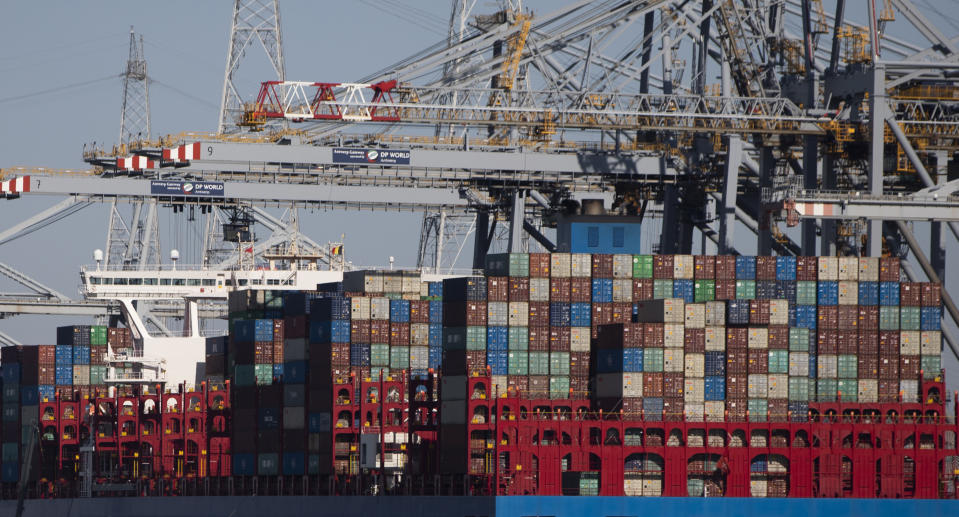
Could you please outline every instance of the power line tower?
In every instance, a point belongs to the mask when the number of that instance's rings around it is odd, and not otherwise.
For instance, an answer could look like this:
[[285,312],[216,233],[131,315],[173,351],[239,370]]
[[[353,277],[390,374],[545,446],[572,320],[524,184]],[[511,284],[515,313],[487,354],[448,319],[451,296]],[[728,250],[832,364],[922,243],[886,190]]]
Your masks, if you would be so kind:
[[138,39],[131,25],[130,31],[129,54],[126,69],[123,75],[124,80],[122,109],[121,114],[119,144],[122,145],[134,141],[151,138],[150,108],[149,101],[149,80],[143,46],[143,38],[141,34]]
[[236,123],[244,108],[243,99],[234,81],[240,62],[249,47],[259,44],[265,52],[279,80],[285,81],[285,65],[283,57],[278,0],[235,0],[234,5],[229,50],[225,72],[217,130],[219,133],[236,131]]

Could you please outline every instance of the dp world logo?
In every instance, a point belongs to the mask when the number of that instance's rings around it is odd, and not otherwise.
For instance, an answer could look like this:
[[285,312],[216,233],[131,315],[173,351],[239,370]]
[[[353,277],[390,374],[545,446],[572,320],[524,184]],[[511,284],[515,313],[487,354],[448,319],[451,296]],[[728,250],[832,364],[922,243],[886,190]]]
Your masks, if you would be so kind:
[[372,163],[376,161],[379,155],[378,151],[374,150],[370,150],[366,152],[366,157],[367,161]]
[[194,185],[191,183],[187,182],[182,185],[182,190],[184,194],[190,194],[192,193],[194,189]]

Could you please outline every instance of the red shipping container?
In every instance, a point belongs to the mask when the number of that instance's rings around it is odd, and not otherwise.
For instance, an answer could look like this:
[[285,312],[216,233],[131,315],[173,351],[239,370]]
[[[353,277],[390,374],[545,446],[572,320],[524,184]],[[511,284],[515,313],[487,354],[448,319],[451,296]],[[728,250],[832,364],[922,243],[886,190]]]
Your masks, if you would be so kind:
[[612,305],[612,323],[631,323],[632,319],[632,303],[618,302],[614,302]]
[[879,382],[879,386],[878,401],[881,403],[895,403],[899,401],[899,391],[900,387],[898,379],[881,379]]
[[646,372],[643,376],[643,393],[644,397],[662,397],[664,392],[664,373],[658,372]]
[[817,306],[817,328],[832,329],[838,329],[838,306]]
[[821,329],[817,331],[817,352],[819,355],[826,354],[838,354],[838,331],[833,329]]
[[664,324],[660,323],[644,323],[644,347],[660,348],[664,348]]
[[734,300],[736,297],[736,281],[732,279],[717,279],[715,282],[715,296],[716,300]]
[[569,279],[570,287],[570,301],[574,303],[587,303],[591,302],[592,282],[590,278],[575,277]]
[[686,353],[705,353],[705,329],[701,328],[685,328],[684,339],[684,348]]
[[789,327],[784,325],[770,325],[768,328],[768,349],[789,349]]
[[837,341],[837,354],[858,354],[859,335],[857,331],[843,330],[836,331]]
[[858,353],[870,355],[879,355],[880,352],[879,347],[879,342],[878,331],[872,330],[860,330],[858,333]]
[[858,377],[862,379],[879,379],[879,357],[876,355],[869,355],[859,354],[858,359]]
[[494,277],[492,276],[487,278],[487,300],[493,302],[509,302],[509,290],[508,277]]
[[921,284],[917,282],[904,282],[900,284],[900,306],[910,306],[915,307],[921,305],[921,299],[922,291]]
[[715,270],[715,256],[698,255],[694,257],[694,279],[704,279],[708,280],[715,279],[716,275]]
[[731,350],[727,349],[726,356],[726,370],[728,375],[746,375],[749,369],[748,356],[749,354],[746,349],[736,350]]
[[374,344],[388,344],[390,337],[390,328],[389,321],[385,320],[370,320],[370,342]]
[[550,338],[549,343],[550,351],[559,351],[561,352],[570,350],[570,327],[550,327]]
[[547,326],[530,326],[528,332],[528,347],[530,351],[549,351],[550,333],[550,328]]
[[528,322],[529,326],[548,326],[550,322],[549,317],[549,302],[529,302],[528,309],[529,307]]
[[775,256],[756,256],[756,280],[776,280],[776,264],[777,260]]
[[921,305],[929,307],[937,307],[941,305],[941,285],[937,283],[922,283],[921,286],[922,291],[921,294]]
[[736,276],[736,257],[729,255],[715,256],[715,280],[735,280]]
[[879,280],[882,282],[900,282],[900,258],[880,258],[879,263],[880,270],[879,273]]
[[900,347],[900,335],[899,331],[887,330],[880,330],[878,334],[879,338],[879,349],[880,355],[898,355]]
[[529,256],[529,276],[532,278],[550,278],[550,269],[551,255],[548,253],[531,253]]
[[684,397],[685,383],[685,379],[683,373],[663,373],[663,397],[673,398],[677,397],[680,398]]
[[858,320],[859,314],[858,307],[853,305],[840,305],[837,309],[837,316],[838,328],[844,330],[856,330],[858,327]]
[[818,257],[810,257],[802,256],[797,258],[797,281],[818,281]]
[[550,302],[561,302],[570,303],[570,278],[550,278]]
[[309,336],[309,322],[306,315],[301,315],[297,316],[287,316],[284,321],[284,327],[285,337],[290,339],[305,338]]
[[669,279],[673,278],[674,272],[674,260],[673,255],[654,255],[653,260],[653,279]]
[[410,342],[410,323],[402,323],[390,322],[390,340],[389,344],[392,346],[409,346]]
[[753,325],[768,325],[770,317],[770,305],[769,300],[749,300],[750,314],[749,322]]
[[429,312],[429,301],[423,300],[414,300],[410,302],[410,323],[430,323]]
[[919,355],[912,356],[900,355],[900,379],[905,380],[919,380],[920,370],[921,370],[920,359]]
[[351,339],[351,343],[362,344],[371,343],[371,332],[370,334],[371,326],[370,320],[352,320],[350,325]]
[[529,290],[530,292],[529,278],[523,277],[511,277],[509,280],[509,289],[508,291],[509,301],[514,302],[525,302],[529,301]]
[[634,302],[652,300],[653,298],[653,279],[633,279],[632,295],[632,299]]
[[788,417],[788,399],[769,399],[767,404],[769,421],[774,422],[786,422]]
[[591,276],[594,278],[613,278],[613,256],[610,254],[592,254],[592,263]]
[[768,365],[768,361],[769,357],[767,349],[748,349],[748,374],[769,374]]
[[748,329],[735,327],[726,327],[726,344],[727,350],[732,349],[736,350],[739,349],[746,349],[748,345]]
[[879,306],[858,306],[858,324],[859,330],[873,330],[878,329],[879,323]]

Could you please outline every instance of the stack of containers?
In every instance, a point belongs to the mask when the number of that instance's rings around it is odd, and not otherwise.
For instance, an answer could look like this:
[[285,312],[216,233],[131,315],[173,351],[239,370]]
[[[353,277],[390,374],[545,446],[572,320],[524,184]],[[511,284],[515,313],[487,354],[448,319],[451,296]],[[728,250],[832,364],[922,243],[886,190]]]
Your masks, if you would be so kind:
[[[485,374],[487,363],[487,281],[485,277],[475,276],[443,280],[443,371],[444,375],[457,375]],[[511,386],[516,378],[527,379],[525,375],[508,375]],[[524,386],[513,386],[524,391],[527,387],[524,382]],[[515,368],[519,368],[518,360]]]
[[49,401],[55,399],[56,390],[55,386],[56,382],[56,345],[38,345],[38,383],[39,401]]
[[39,438],[36,434],[39,416],[39,346],[10,346],[3,348],[0,354],[0,376],[2,376],[2,434],[3,440],[0,451],[0,482],[13,483],[20,481],[20,470],[27,448],[32,441],[36,452],[32,455],[31,480],[35,480],[39,473]]

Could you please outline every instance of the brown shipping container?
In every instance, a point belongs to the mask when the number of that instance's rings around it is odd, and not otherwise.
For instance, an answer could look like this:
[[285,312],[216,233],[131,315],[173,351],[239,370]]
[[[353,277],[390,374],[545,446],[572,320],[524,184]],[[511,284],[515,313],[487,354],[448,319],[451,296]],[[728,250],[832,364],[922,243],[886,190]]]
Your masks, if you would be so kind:
[[658,372],[646,372],[643,376],[643,397],[662,397],[664,392],[664,373]]
[[872,330],[864,330],[860,329],[858,333],[858,353],[870,355],[879,355],[879,344],[878,331]]
[[776,280],[776,264],[777,260],[775,256],[756,256],[756,280]]
[[898,355],[900,347],[900,334],[898,330],[880,330],[878,334],[879,336],[879,351],[880,355]]
[[879,355],[878,365],[879,379],[898,381],[899,377],[899,360],[898,354],[893,355]]
[[921,305],[921,297],[922,293],[921,284],[916,282],[904,282],[900,284],[900,306],[911,306],[913,307]]
[[858,354],[859,335],[857,331],[843,330],[836,331],[837,340],[836,338],[837,345],[836,349],[838,354]]
[[549,376],[541,375],[536,375],[534,376],[529,376],[528,391],[530,398],[548,398],[549,388]]
[[727,350],[726,355],[726,370],[728,375],[744,375],[748,373],[749,360],[748,362],[749,354],[746,349],[738,350]]
[[768,325],[770,316],[770,307],[769,300],[749,300],[750,313],[749,322],[753,325]]
[[824,354],[838,354],[838,331],[830,329],[821,329],[817,331],[817,353],[821,355]]
[[554,277],[550,279],[550,302],[559,302],[570,303],[570,278],[558,278]]
[[735,274],[736,270],[736,257],[729,255],[715,256],[715,280],[735,280],[736,276]]
[[858,326],[860,331],[865,330],[873,330],[878,329],[879,319],[879,306],[858,306],[858,320],[859,318]]
[[389,321],[385,320],[370,320],[370,337],[371,343],[378,344],[388,344],[390,331],[389,325]]
[[410,302],[410,323],[430,323],[429,314],[429,301],[423,300],[414,300]]
[[788,349],[789,345],[789,327],[782,325],[772,325],[768,327],[768,349]]
[[617,302],[612,303],[612,323],[621,323],[626,324],[632,321],[632,303]]
[[736,296],[736,281],[733,279],[717,279],[715,282],[715,296],[716,300],[733,300]]
[[592,303],[592,326],[605,325],[613,324],[613,310],[612,303]]
[[623,346],[626,348],[641,348],[643,345],[645,337],[645,328],[643,324],[639,323],[627,323],[623,325]]
[[587,303],[591,302],[592,283],[590,278],[575,277],[569,279],[570,287],[569,291],[570,295],[569,300],[574,303]]
[[684,341],[684,348],[686,353],[701,353],[705,352],[705,328],[685,328]]
[[467,361],[467,365],[471,372],[485,370],[486,366],[486,351],[466,351]]
[[594,278],[613,278],[613,256],[610,254],[592,254],[592,263],[591,276]]
[[550,351],[570,351],[570,327],[550,327],[549,347]]
[[622,409],[624,414],[624,419],[628,421],[633,420],[639,420],[642,415],[643,409],[643,397],[624,397],[622,400]]
[[664,348],[664,323],[644,323],[644,346],[654,348]]
[[508,388],[515,392],[524,393],[528,391],[529,385],[529,377],[523,376],[509,375],[507,378],[507,382]]
[[748,374],[768,374],[768,365],[769,353],[767,349],[748,349]]
[[727,327],[726,332],[726,344],[727,350],[731,349],[736,350],[740,349],[745,350],[748,345],[748,328]]
[[297,316],[287,316],[284,321],[284,327],[285,337],[291,339],[308,337],[309,331],[309,321],[305,315],[301,315]]
[[653,279],[669,279],[673,278],[674,270],[674,264],[673,255],[654,255],[653,260]]
[[653,298],[653,279],[633,279],[632,296],[633,302],[652,300]]
[[509,302],[509,290],[508,277],[491,277],[493,276],[487,278],[487,300],[491,302]]
[[664,400],[664,421],[671,422],[679,422],[683,421],[685,417],[684,412],[684,398],[669,398]]
[[487,326],[487,304],[484,302],[466,302],[467,311],[466,314],[466,322],[467,326]]
[[570,377],[570,387],[573,392],[573,399],[585,399],[589,397],[589,376]]
[[900,282],[900,262],[898,258],[880,258],[879,263],[880,270],[879,275],[879,280],[882,282]]
[[547,326],[530,326],[528,332],[528,347],[530,351],[549,351],[550,335],[550,328]]
[[898,402],[900,386],[898,379],[882,379],[879,381],[878,394],[878,401],[881,403],[893,403]]
[[530,291],[529,278],[523,277],[510,277],[509,280],[508,296],[510,302],[525,302],[529,301],[529,293]]
[[271,364],[273,361],[273,341],[261,342],[254,342],[254,360],[255,364]]
[[726,405],[727,409],[728,419],[731,422],[745,422],[747,414],[748,406],[747,399],[744,397],[734,399],[728,399]]
[[818,316],[817,317],[817,328],[830,329],[838,329],[838,306],[818,306],[817,309]]
[[797,281],[818,281],[818,257],[811,257],[801,256],[797,258]]
[[390,322],[390,340],[389,344],[392,346],[409,346],[410,342],[410,323],[400,323]]
[[937,283],[922,283],[921,290],[921,305],[929,307],[937,307],[941,305],[941,285]]
[[549,302],[529,302],[528,309],[529,310],[528,321],[529,326],[548,326],[550,321],[549,318]]
[[726,388],[726,398],[732,400],[741,398],[745,400],[748,396],[748,378],[746,374],[741,374],[739,375],[731,375],[727,377]]
[[273,319],[273,328],[274,342],[278,341],[282,342],[285,338],[285,323],[283,319]]
[[788,399],[768,399],[768,410],[769,420],[772,422],[786,422],[788,415]]
[[858,359],[858,377],[862,379],[877,379],[879,376],[879,357],[876,355],[869,355],[859,354]]
[[350,323],[351,339],[351,343],[362,344],[371,343],[371,332],[370,334],[371,327],[370,320],[352,320]]
[[[50,365],[42,364],[39,366],[38,379],[39,384],[44,385],[50,385],[55,384],[55,365]],[[208,372],[209,375],[209,369]]]
[[900,379],[905,380],[918,380],[919,378],[921,366],[920,363],[920,356],[908,356],[902,355],[900,358]]
[[[38,360],[40,365],[56,365],[55,356],[55,345],[38,345]],[[43,384],[54,384],[52,383],[40,383]]]
[[715,256],[710,256],[698,255],[694,257],[694,279],[703,279],[710,280],[716,278],[715,267]]
[[680,373],[664,373],[663,378],[663,396],[668,398],[683,397],[685,388],[685,381],[684,374]]
[[858,327],[858,313],[859,315],[858,307],[854,305],[843,305],[838,306],[837,315],[838,328],[842,330],[850,330],[855,331]]
[[588,378],[590,374],[589,370],[590,368],[590,352],[570,352],[570,377],[574,378],[578,377],[583,378],[583,377]]
[[281,364],[285,362],[284,353],[284,343],[273,341],[273,360],[274,364]]
[[529,276],[532,278],[550,278],[550,263],[551,257],[549,253],[531,253],[529,256]]

